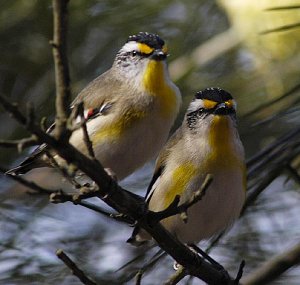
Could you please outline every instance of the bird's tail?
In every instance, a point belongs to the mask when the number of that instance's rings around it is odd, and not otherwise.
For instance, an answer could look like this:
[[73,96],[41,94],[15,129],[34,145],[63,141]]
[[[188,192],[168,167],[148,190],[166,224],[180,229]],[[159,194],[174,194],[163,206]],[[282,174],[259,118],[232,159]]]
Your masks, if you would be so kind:
[[36,167],[33,167],[33,163],[31,162],[27,162],[27,160],[26,160],[19,165],[18,166],[11,169],[6,172],[5,174],[9,175],[13,175],[13,176],[17,175],[21,175],[26,173]]

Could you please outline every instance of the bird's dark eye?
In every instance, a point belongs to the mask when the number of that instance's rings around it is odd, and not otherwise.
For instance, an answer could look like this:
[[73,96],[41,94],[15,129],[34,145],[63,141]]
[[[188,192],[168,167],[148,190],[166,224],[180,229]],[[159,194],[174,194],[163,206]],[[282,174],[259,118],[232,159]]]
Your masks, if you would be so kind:
[[202,113],[206,110],[203,108],[199,108],[198,111],[198,113]]
[[137,51],[132,51],[131,54],[132,56],[136,56],[137,55]]

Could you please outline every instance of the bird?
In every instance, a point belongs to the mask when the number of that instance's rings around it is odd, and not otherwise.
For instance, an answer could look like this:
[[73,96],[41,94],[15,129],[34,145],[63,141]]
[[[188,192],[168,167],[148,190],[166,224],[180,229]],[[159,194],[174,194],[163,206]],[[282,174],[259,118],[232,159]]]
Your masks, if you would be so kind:
[[[170,130],[178,113],[181,103],[181,94],[179,88],[170,80],[167,64],[168,48],[163,39],[156,34],[145,32],[140,32],[130,36],[122,47],[117,53],[111,68],[89,83],[78,95],[72,103],[71,108],[82,102],[84,103],[84,114],[88,132],[96,157],[104,167],[112,171],[118,180],[122,180],[151,159],[155,158],[168,138]],[[8,171],[7,174],[14,175],[23,174],[35,168],[54,166],[45,153],[51,149],[46,144],[42,144],[18,166]],[[86,154],[87,148],[84,142],[82,129],[78,127],[71,135],[69,142],[80,151]],[[53,152],[53,157],[58,164],[62,165],[63,159]],[[50,133],[54,127],[49,128]]]
[[[153,177],[149,185],[145,199],[149,211],[158,212],[165,210],[174,200],[176,195],[180,195],[179,205],[191,200],[194,193],[199,190],[207,175],[211,174],[213,178],[212,182],[201,199],[187,209],[187,222],[183,221],[179,214],[168,217],[159,222],[173,235],[182,242],[186,244],[196,244],[203,240],[207,240],[229,228],[239,216],[245,200],[246,190],[246,171],[244,149],[237,130],[236,109],[236,102],[230,93],[220,88],[213,87],[202,90],[196,93],[188,108],[181,125],[168,141],[161,151],[157,159]],[[128,242],[136,246],[141,245],[151,240],[151,236],[137,224]]]

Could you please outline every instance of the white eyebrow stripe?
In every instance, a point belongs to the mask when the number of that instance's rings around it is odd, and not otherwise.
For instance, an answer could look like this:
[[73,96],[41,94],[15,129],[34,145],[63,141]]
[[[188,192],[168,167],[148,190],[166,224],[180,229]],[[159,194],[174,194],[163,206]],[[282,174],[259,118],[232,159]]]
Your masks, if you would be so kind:
[[125,52],[126,52],[135,51],[133,50],[137,51],[139,50],[138,47],[138,43],[134,41],[129,41],[131,42],[128,42],[123,46],[121,50]]

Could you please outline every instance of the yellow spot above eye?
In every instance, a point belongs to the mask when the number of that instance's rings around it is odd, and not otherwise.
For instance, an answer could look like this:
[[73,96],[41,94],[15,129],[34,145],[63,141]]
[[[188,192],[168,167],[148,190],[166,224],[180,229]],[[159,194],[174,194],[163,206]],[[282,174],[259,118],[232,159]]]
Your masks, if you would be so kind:
[[138,43],[138,47],[139,51],[140,52],[144,54],[149,54],[153,52],[154,50],[155,49],[150,47],[146,44],[142,43]]
[[216,107],[217,103],[217,102],[211,100],[205,99],[203,99],[204,108],[207,109],[211,109],[215,107]]
[[234,103],[232,99],[231,100],[225,101],[225,105],[229,108],[232,108],[234,105]]
[[168,50],[167,45],[164,45],[162,49],[162,50],[166,55],[168,52]]

